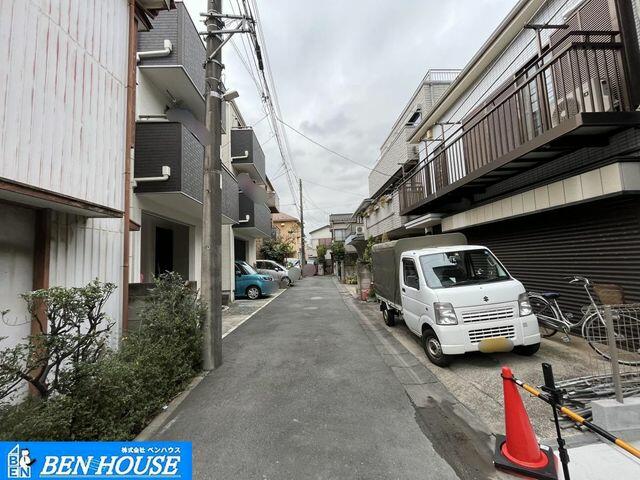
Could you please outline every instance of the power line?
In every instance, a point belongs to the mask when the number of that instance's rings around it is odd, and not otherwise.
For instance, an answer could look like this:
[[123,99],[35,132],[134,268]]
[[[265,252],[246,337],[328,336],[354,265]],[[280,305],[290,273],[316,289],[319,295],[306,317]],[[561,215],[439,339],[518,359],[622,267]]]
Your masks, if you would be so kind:
[[345,194],[354,196],[359,198],[361,199],[365,198],[362,195],[356,194],[342,190],[341,190],[321,184],[305,179],[303,179],[304,182],[324,188],[330,190]]
[[376,169],[352,159],[341,153],[336,151],[317,141],[313,139],[294,127],[284,121],[280,118],[278,118],[278,121],[312,143],[325,150],[341,158],[357,165],[361,167],[388,177],[390,177],[394,174],[389,174]]

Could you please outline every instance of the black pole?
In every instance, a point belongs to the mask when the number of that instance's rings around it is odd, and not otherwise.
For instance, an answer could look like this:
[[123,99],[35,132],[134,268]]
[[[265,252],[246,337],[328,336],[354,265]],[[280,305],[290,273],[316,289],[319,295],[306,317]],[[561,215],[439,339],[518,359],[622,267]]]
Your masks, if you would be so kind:
[[548,393],[553,412],[556,430],[559,456],[562,464],[564,477],[565,480],[570,480],[569,465],[569,456],[566,448],[564,439],[562,438],[558,412],[558,408],[562,406],[563,400],[563,390],[556,388],[552,367],[549,363],[542,363],[542,367],[545,384],[542,388]]

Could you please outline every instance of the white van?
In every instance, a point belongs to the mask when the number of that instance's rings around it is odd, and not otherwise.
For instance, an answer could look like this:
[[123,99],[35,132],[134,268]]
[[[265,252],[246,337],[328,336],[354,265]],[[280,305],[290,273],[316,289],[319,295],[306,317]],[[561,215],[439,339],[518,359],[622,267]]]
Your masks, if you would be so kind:
[[[533,313],[523,285],[512,277],[496,257],[485,246],[465,245],[466,239],[462,234],[446,234],[400,240],[374,246],[372,255],[375,291],[380,300],[380,305],[386,325],[393,326],[397,315],[402,315],[408,328],[421,338],[426,355],[432,363],[441,366],[448,366],[453,356],[479,350],[484,352],[511,351],[525,355],[532,355],[539,350],[540,336],[537,319]],[[430,246],[418,249],[421,243]]]

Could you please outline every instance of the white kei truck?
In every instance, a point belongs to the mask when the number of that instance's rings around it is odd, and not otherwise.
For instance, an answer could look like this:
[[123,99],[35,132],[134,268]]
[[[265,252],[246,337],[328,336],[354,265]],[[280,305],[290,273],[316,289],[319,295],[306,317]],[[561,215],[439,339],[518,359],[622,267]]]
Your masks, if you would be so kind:
[[488,353],[511,351],[524,355],[533,355],[540,347],[539,327],[522,283],[512,277],[487,247],[468,244],[465,236],[461,232],[402,239],[374,245],[372,249],[373,282],[385,323],[392,327],[400,314],[407,327],[421,339],[426,355],[431,362],[442,367],[449,365],[455,355],[476,351]]

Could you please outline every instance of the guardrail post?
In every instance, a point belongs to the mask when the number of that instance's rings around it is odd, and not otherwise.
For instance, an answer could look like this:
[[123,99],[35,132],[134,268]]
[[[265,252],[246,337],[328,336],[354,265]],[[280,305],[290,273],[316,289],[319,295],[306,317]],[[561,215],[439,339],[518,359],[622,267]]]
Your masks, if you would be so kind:
[[604,306],[604,318],[606,329],[608,346],[609,346],[612,377],[616,400],[620,403],[624,403],[623,395],[622,393],[618,354],[615,336],[615,332],[613,322],[612,310],[610,306]]

